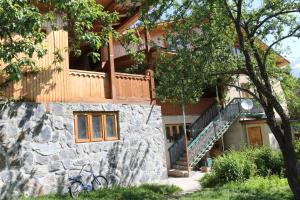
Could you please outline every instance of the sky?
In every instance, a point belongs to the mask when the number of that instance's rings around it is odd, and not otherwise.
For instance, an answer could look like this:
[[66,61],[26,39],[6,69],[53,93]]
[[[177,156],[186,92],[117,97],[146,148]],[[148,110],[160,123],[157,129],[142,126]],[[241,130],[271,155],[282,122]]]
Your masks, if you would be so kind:
[[[286,59],[290,61],[290,66],[291,64],[292,69],[291,73],[295,76],[300,78],[300,38],[297,39],[293,38],[294,39],[290,38],[285,40],[281,43],[281,49],[283,49],[282,53],[281,53]],[[262,6],[263,5],[263,1],[261,0],[253,0],[253,6],[258,8]]]
[[300,39],[288,39],[284,41],[283,46],[284,47],[289,48],[289,49],[285,55],[282,55],[290,61],[292,69],[292,74],[295,76],[300,78]]

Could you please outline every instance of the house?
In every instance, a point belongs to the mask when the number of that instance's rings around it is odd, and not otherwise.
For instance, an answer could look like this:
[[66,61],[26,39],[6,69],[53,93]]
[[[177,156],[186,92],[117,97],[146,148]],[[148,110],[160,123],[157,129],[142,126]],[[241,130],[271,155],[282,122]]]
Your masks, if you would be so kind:
[[[85,163],[91,163],[95,172],[107,176],[111,182],[123,185],[136,184],[161,180],[167,178],[167,174],[175,176],[188,176],[190,168],[195,168],[198,164],[208,153],[216,155],[228,148],[238,148],[245,144],[273,144],[270,140],[271,135],[263,118],[263,112],[260,106],[251,100],[246,101],[246,106],[252,104],[247,110],[240,106],[246,97],[233,90],[228,93],[231,99],[220,112],[216,99],[222,91],[219,87],[206,88],[203,97],[198,103],[187,106],[187,123],[189,131],[188,138],[182,136],[183,123],[179,106],[168,103],[156,101],[153,73],[156,60],[162,49],[171,56],[175,53],[168,50],[168,43],[163,37],[163,26],[159,24],[153,32],[144,31],[141,35],[145,45],[140,47],[131,47],[146,52],[147,63],[140,74],[126,73],[126,69],[130,68],[133,63],[125,50],[119,42],[110,37],[107,47],[102,49],[101,62],[96,66],[87,59],[88,48],[83,46],[81,57],[74,57],[63,50],[68,48],[68,33],[61,30],[54,31],[47,29],[47,37],[44,42],[49,51],[47,55],[38,61],[41,71],[37,74],[28,74],[19,82],[10,84],[3,93],[3,98],[21,101],[10,101],[1,103],[0,124],[0,129],[2,145],[5,150],[1,152],[0,177],[0,184],[1,192],[10,191],[23,192],[34,195],[66,191],[68,177],[76,175]],[[102,0],[102,5],[109,11],[115,10],[122,15],[120,22],[114,28],[121,32],[137,20],[138,12],[128,15],[128,8],[117,4],[112,0]],[[63,51],[62,71],[58,71],[52,64],[54,45]],[[239,82],[246,85],[247,81],[241,76]],[[282,58],[285,64],[288,62]]]
[[[10,83],[2,93],[2,99],[11,99],[11,101],[1,101],[0,124],[1,142],[0,165],[0,194],[11,193],[24,193],[30,195],[37,195],[67,191],[68,183],[68,177],[78,175],[79,171],[84,164],[91,163],[95,173],[105,175],[111,184],[129,185],[161,180],[167,178],[167,171],[163,130],[160,106],[154,104],[154,81],[152,71],[147,71],[143,74],[128,74],[115,71],[115,41],[111,35],[107,46],[102,49],[101,61],[97,69],[87,58],[88,47],[82,46],[82,54],[79,58],[68,54],[68,33],[63,30],[53,30],[49,27],[45,27],[46,37],[43,44],[48,50],[47,55],[36,61],[41,71],[36,74],[26,74],[20,82]],[[127,12],[133,5],[121,5],[112,0],[104,0],[100,2],[106,11],[118,11],[120,19],[113,28],[121,32],[137,20],[139,12],[139,6],[134,7],[135,12]],[[63,60],[60,71],[53,64],[53,52],[55,48],[61,49]],[[4,76],[0,81],[4,82]]]
[[[157,102],[161,106],[165,137],[166,149],[169,149],[166,153],[168,172],[169,176],[188,176],[191,168],[200,168],[207,157],[214,157],[226,150],[233,149],[239,149],[245,146],[268,146],[274,149],[279,149],[278,143],[267,124],[263,109],[254,99],[251,99],[249,94],[244,92],[240,92],[234,88],[228,88],[223,105],[218,105],[219,96],[223,96],[226,88],[219,86],[207,88],[199,102],[187,105],[185,113],[186,113],[187,139],[183,134],[183,120],[181,106],[167,102]],[[136,51],[146,51],[146,66],[154,70],[157,59],[162,53],[166,55],[171,56],[176,53],[173,48],[174,44],[165,37],[165,29],[172,29],[172,22],[164,22],[158,24],[154,30],[148,31],[143,27],[137,28],[137,33],[140,37],[143,44],[141,47],[133,47]],[[125,71],[131,68],[133,62],[125,52],[121,45],[117,45],[116,69],[120,71]],[[283,97],[283,107],[287,109],[282,88],[279,80],[273,80],[273,88],[277,95]],[[236,80],[236,85],[252,90],[245,75],[240,75]],[[290,63],[285,58],[277,53],[277,63],[278,67],[284,67]],[[233,53],[238,56],[239,52],[239,48],[233,48]],[[262,49],[267,47],[262,41],[261,43]],[[223,106],[223,109],[219,109]]]

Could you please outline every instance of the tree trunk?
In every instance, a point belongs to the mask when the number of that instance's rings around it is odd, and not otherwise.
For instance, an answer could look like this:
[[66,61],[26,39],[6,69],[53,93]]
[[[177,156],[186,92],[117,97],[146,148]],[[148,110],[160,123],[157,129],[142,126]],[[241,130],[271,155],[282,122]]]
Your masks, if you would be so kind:
[[[287,176],[288,182],[292,191],[294,195],[295,200],[300,200],[300,168],[296,153],[291,139],[287,139],[285,136],[282,142],[283,143],[280,147],[283,155],[284,163],[287,172]],[[288,135],[291,136],[291,130],[286,130],[285,128],[284,133],[284,135]]]
[[[286,171],[287,179],[290,187],[294,195],[294,199],[296,200],[300,200],[300,167],[299,162],[297,159],[296,153],[294,148],[292,139],[291,135],[292,135],[291,129],[287,127],[282,130],[277,126],[273,123],[267,120],[269,126],[277,140],[281,150],[283,157],[284,164]],[[282,120],[282,123],[290,123],[285,121],[287,120]],[[283,135],[283,137],[280,136]]]

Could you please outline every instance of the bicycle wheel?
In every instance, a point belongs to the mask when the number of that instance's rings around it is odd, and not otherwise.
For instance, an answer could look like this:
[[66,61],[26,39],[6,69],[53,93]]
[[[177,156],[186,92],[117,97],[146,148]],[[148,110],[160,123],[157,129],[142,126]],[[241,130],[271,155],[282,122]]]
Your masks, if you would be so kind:
[[108,183],[107,179],[103,176],[97,176],[92,182],[93,190],[97,190],[99,189],[106,188],[108,187]]
[[71,197],[75,199],[78,198],[79,195],[82,190],[83,190],[81,182],[73,182],[70,187],[70,193]]

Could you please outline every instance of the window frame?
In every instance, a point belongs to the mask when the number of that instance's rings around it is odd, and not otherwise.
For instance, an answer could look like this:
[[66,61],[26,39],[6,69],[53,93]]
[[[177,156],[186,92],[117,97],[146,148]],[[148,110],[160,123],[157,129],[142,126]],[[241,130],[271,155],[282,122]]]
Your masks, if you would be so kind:
[[[96,112],[98,111],[92,112],[77,111],[73,113],[74,119],[74,125],[75,143],[81,143],[96,142],[111,141],[115,141],[120,139],[119,128],[119,123],[118,112],[108,112],[102,111]],[[84,115],[86,118],[86,124],[87,138],[85,139],[79,139],[78,124],[78,115]],[[106,115],[110,115],[114,116],[114,129],[115,137],[107,137],[106,120]],[[101,132],[101,136],[102,137],[98,138],[92,137],[94,136],[93,123],[93,116],[100,117]]]

